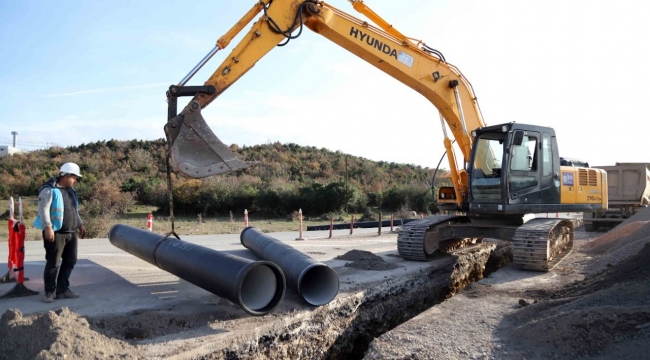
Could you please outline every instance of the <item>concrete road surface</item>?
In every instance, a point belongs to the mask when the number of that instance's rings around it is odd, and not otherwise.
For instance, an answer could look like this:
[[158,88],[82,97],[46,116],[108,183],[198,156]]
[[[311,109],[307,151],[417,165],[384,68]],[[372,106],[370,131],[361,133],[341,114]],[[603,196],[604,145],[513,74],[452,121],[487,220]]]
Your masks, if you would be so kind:
[[[7,309],[18,309],[25,315],[52,310],[64,306],[83,316],[94,316],[116,315],[149,308],[154,309],[181,304],[185,306],[214,303],[217,296],[156,267],[114,246],[105,238],[95,239],[81,239],[79,243],[78,260],[70,279],[71,289],[82,296],[77,299],[56,300],[52,303],[43,303],[43,271],[45,263],[45,252],[41,241],[28,241],[25,245],[25,277],[29,279],[23,283],[30,290],[39,291],[38,295],[0,299],[0,315]],[[354,236],[349,236],[349,230],[333,230],[333,239],[328,239],[329,231],[303,232],[304,241],[297,241],[298,232],[284,232],[268,234],[333,267],[345,265],[345,261],[332,259],[352,249],[365,250],[375,253],[396,251],[396,235],[377,237],[377,229],[354,229]],[[252,259],[257,258],[240,244],[239,234],[217,235],[183,236],[182,240],[220,251]],[[5,274],[8,246],[6,242],[0,244],[0,275]],[[13,289],[17,283],[0,283],[0,296]],[[340,274],[342,288],[354,281],[352,272],[348,275]],[[284,301],[301,301],[288,290]],[[382,228],[382,234],[390,234],[390,228]],[[425,264],[412,263],[416,266]]]

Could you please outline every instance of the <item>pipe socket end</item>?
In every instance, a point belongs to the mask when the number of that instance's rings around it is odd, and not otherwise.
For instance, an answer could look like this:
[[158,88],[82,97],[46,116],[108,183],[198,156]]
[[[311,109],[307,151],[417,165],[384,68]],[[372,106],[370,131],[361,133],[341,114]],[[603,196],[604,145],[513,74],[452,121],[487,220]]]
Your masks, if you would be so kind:
[[338,274],[333,269],[326,265],[318,263],[305,268],[298,279],[298,291],[306,302],[314,306],[321,306],[326,304],[333,300],[338,294],[340,284]]

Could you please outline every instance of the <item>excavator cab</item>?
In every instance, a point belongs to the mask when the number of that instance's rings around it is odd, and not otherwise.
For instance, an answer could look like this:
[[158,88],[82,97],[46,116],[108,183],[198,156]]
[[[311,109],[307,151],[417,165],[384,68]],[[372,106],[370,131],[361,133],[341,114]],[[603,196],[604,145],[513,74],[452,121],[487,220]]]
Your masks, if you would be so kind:
[[468,199],[470,212],[481,214],[519,215],[536,212],[543,212],[549,205],[560,204],[560,181],[559,183],[560,162],[554,130],[551,128],[514,123],[509,123],[474,130],[474,144],[469,171],[469,190]]

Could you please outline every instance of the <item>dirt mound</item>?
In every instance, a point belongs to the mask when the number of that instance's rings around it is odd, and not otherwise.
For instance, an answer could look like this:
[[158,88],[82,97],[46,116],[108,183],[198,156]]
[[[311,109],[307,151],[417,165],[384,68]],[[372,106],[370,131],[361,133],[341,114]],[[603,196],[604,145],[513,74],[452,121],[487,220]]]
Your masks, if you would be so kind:
[[647,221],[650,220],[650,208],[646,208],[638,212],[631,217],[622,222],[620,225],[624,225],[633,222],[643,221]]
[[378,271],[394,269],[398,267],[397,265],[388,263],[381,257],[370,252],[361,250],[351,250],[344,254],[336,257],[336,259],[343,260],[348,260],[352,261],[344,266],[365,270],[369,270]]
[[615,228],[596,239],[582,246],[580,250],[593,257],[589,265],[586,269],[587,273],[592,275],[597,274],[610,267],[615,265],[639,252],[644,246],[650,242],[650,208],[646,208],[638,213]]
[[5,312],[0,319],[0,357],[7,359],[34,359],[38,360],[115,358],[124,359],[145,359],[135,347],[119,339],[112,339],[90,329],[88,321],[84,318],[64,307],[44,314],[40,314],[24,317],[19,310],[10,309]]
[[[517,325],[508,330],[506,336],[518,339],[519,350],[534,349],[545,358],[554,358],[575,358],[604,359],[645,358],[650,351],[650,261],[650,245],[646,245],[636,254],[598,275],[557,293],[553,294],[552,298],[516,312],[508,319]],[[536,334],[531,336],[525,334]]]
[[593,241],[588,243],[583,246],[582,250],[589,252],[602,254],[614,247],[620,244],[620,239],[632,234],[638,233],[640,228],[648,228],[641,231],[642,234],[650,234],[650,221],[639,221],[637,222],[631,222],[626,224],[622,224]]
[[630,221],[601,236],[582,248],[588,254],[594,256],[590,261],[591,275],[581,282],[547,295],[548,299],[522,309],[506,317],[506,321],[511,321],[515,324],[504,333],[506,337],[516,339],[516,351],[526,352],[534,348],[541,358],[637,359],[646,358],[650,351],[650,260],[650,215],[650,211],[644,211],[634,221]]

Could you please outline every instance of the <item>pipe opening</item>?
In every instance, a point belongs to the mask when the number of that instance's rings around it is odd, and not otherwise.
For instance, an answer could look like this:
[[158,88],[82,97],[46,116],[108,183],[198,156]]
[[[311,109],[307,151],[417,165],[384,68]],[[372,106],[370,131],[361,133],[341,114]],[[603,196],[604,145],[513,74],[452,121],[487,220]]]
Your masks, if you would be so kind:
[[339,289],[339,279],[337,274],[334,270],[327,266],[322,264],[316,264],[303,271],[298,282],[298,291],[308,303],[315,306],[319,306],[327,304],[337,296]]
[[267,312],[276,307],[283,297],[285,288],[283,274],[277,269],[267,264],[256,264],[245,275],[241,283],[239,296],[241,301],[241,305],[251,313]]

